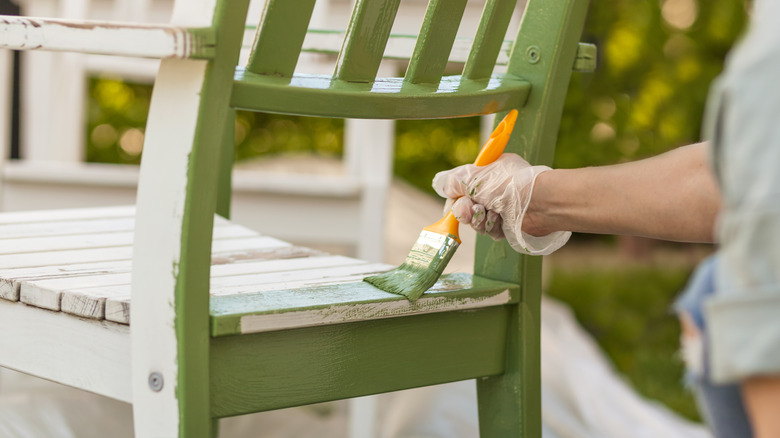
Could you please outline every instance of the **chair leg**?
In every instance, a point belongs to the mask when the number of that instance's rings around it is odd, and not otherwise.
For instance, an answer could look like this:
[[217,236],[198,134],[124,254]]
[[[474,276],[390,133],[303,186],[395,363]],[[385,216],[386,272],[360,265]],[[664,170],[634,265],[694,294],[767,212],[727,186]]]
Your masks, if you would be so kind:
[[530,331],[539,332],[539,315],[538,308],[532,309],[526,304],[521,303],[515,309],[511,318],[507,342],[507,368],[502,375],[482,378],[477,380],[478,405],[480,438],[512,437],[533,438],[541,438],[541,392],[540,359],[540,344],[538,335],[530,335]]
[[521,263],[521,301],[512,308],[507,333],[506,364],[505,372],[500,375],[477,379],[478,406],[480,437],[485,438],[510,437],[517,438],[542,438],[541,401],[541,257],[524,257]]
[[219,419],[215,418],[211,418],[211,438],[218,438],[219,434]]

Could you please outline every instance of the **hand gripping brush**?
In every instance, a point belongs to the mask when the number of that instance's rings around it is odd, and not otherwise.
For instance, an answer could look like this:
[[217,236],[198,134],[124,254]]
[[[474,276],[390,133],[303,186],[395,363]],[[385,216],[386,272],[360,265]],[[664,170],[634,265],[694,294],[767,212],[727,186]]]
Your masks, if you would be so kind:
[[[384,291],[405,296],[412,302],[416,300],[437,281],[461,242],[458,231],[459,223],[450,210],[440,221],[424,228],[402,265],[397,268],[382,274],[364,278],[365,281]],[[513,129],[517,116],[517,110],[511,110],[493,132],[473,163],[477,166],[485,166],[495,161],[501,156]]]

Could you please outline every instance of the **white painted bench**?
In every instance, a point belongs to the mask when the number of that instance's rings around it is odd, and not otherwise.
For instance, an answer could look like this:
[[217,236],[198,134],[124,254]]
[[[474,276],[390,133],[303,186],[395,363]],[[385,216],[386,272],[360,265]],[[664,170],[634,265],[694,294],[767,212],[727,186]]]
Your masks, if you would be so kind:
[[5,17],[0,46],[17,49],[57,50],[138,55],[139,48],[126,41],[150,42],[161,63],[149,116],[136,207],[125,207],[0,214],[0,331],[0,365],[132,403],[137,437],[215,437],[218,418],[477,377],[482,436],[541,436],[539,360],[540,259],[521,257],[504,244],[480,239],[474,275],[446,276],[415,304],[359,281],[365,276],[389,267],[355,259],[326,255],[256,233],[221,218],[229,215],[231,144],[233,108],[321,116],[381,118],[434,118],[496,113],[522,108],[509,149],[535,162],[549,162],[565,90],[576,56],[586,4],[581,1],[551,3],[533,0],[529,3],[505,73],[493,73],[515,1],[489,0],[461,75],[442,77],[465,1],[432,1],[405,78],[376,77],[398,0],[358,0],[332,75],[298,74],[293,56],[302,46],[313,1],[272,0],[264,13],[248,66],[236,68],[249,0],[183,0],[176,3],[171,25],[138,26],[115,23],[64,22]]

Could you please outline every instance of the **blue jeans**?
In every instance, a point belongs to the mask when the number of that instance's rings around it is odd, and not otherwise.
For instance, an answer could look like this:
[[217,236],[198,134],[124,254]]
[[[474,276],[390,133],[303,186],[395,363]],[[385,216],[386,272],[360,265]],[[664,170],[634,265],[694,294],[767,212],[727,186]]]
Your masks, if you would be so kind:
[[675,309],[681,317],[694,325],[698,332],[683,348],[690,351],[683,351],[688,367],[686,379],[693,391],[700,411],[716,438],[749,438],[753,436],[738,384],[713,384],[710,379],[707,355],[707,333],[702,304],[715,292],[715,273],[718,261],[717,255],[704,260],[696,270],[683,293],[675,304]]

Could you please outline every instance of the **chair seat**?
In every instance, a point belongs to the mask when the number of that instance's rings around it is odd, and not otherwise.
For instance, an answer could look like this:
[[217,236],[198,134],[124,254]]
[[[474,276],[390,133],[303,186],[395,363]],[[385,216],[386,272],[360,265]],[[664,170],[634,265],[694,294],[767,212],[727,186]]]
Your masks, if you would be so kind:
[[[412,314],[467,309],[500,305],[515,301],[517,286],[463,274],[446,275],[416,303],[409,303],[405,298],[384,292],[361,281],[363,277],[385,271],[393,267],[296,246],[256,232],[216,216],[213,235],[211,277],[211,336],[242,334],[384,318]],[[134,207],[111,207],[0,214],[0,298],[78,317],[130,324],[130,302],[131,263],[134,217]]]

